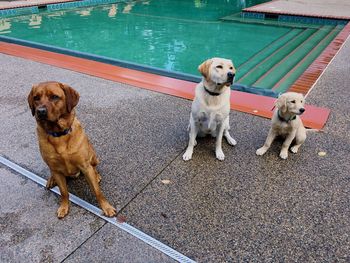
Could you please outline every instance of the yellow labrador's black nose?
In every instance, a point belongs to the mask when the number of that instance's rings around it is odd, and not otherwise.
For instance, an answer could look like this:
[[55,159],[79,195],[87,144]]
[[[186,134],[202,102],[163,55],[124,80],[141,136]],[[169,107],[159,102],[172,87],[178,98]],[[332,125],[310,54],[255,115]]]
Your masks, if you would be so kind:
[[299,111],[300,113],[304,113],[305,111],[305,109],[304,108],[300,108]]
[[235,74],[231,72],[228,72],[227,75],[227,81],[232,83],[235,76]]

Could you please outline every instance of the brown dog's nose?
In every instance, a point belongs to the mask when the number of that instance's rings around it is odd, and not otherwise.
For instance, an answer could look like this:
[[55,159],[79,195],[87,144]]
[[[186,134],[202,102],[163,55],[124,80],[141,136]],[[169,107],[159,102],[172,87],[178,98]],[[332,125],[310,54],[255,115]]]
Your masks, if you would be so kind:
[[46,107],[41,107],[37,108],[37,115],[39,119],[45,119],[47,116],[47,111]]

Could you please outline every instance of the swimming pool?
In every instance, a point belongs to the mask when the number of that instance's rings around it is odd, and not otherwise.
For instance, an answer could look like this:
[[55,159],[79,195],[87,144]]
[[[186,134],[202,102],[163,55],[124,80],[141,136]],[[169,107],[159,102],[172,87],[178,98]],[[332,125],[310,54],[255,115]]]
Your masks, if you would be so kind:
[[283,23],[272,21],[242,19],[239,14],[242,8],[264,2],[260,0],[252,1],[236,0],[232,1],[222,0],[193,1],[187,0],[146,0],[56,11],[41,11],[36,14],[0,19],[0,36],[6,36],[57,47],[139,64],[174,72],[198,75],[197,67],[204,60],[213,56],[231,58],[238,69],[237,82],[263,89],[271,89],[277,92],[284,92],[312,62],[342,29],[343,25],[314,25]]

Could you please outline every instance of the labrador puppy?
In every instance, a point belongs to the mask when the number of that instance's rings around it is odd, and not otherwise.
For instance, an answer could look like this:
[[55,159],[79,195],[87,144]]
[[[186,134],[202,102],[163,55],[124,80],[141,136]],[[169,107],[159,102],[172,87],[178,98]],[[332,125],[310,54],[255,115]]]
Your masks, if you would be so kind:
[[278,136],[285,137],[279,157],[283,159],[287,159],[288,155],[288,150],[292,142],[295,141],[295,143],[290,149],[292,153],[297,153],[300,147],[304,142],[306,138],[306,130],[299,116],[305,111],[304,105],[305,101],[303,95],[298,93],[292,92],[288,92],[281,95],[277,100],[275,105],[276,109],[274,112],[271,123],[271,127],[268,134],[267,138],[263,146],[256,151],[256,155],[263,155],[269,148],[274,139]]
[[37,123],[37,132],[40,151],[43,159],[49,167],[51,174],[47,182],[46,188],[51,188],[58,185],[61,195],[61,202],[57,212],[58,218],[62,218],[68,214],[69,208],[69,195],[66,180],[68,176],[75,177],[83,173],[96,197],[99,204],[106,216],[111,217],[116,215],[116,209],[109,204],[100,189],[99,184],[101,178],[96,168],[99,161],[89,140],[76,116],[74,107],[78,104],[79,98],[79,93],[67,85],[56,82],[44,82],[33,86],[28,97],[28,101],[32,114],[35,118]]
[[231,136],[229,132],[230,95],[231,91],[230,87],[233,83],[236,71],[231,60],[220,58],[213,58],[207,60],[200,65],[198,69],[203,77],[201,82],[196,86],[195,93],[195,97],[192,105],[189,124],[189,141],[188,146],[183,156],[183,160],[188,162],[192,157],[194,146],[197,144],[196,139],[197,136],[205,136],[209,134],[214,137],[216,137],[216,149],[215,147],[216,158],[220,160],[224,160],[225,156],[222,150],[222,137],[224,136],[230,145],[236,145],[236,141]]

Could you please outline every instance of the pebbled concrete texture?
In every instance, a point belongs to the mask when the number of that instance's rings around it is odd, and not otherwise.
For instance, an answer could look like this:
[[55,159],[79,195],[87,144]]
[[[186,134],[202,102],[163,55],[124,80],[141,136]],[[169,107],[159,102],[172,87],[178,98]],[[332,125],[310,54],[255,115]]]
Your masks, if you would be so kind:
[[104,220],[98,218],[81,208],[72,205],[70,211],[70,217],[62,220],[57,219],[56,214],[58,197],[52,193],[40,187],[33,182],[0,166],[0,190],[1,194],[0,205],[0,230],[1,234],[0,239],[0,262],[60,262],[66,258],[92,235],[105,224]]
[[345,19],[350,19],[350,3],[346,0],[308,0],[275,0],[273,1],[268,1],[265,3],[248,8],[246,10],[265,13],[264,12],[280,13],[280,12],[289,14],[294,15],[311,16],[322,17],[335,17]]
[[175,261],[129,234],[115,227],[83,209],[72,204],[69,215],[63,219],[57,219],[56,212],[58,205],[58,196],[38,185],[26,178],[0,166],[0,190],[2,198],[0,200],[0,262],[136,262],[157,262],[162,263]]
[[145,243],[126,233],[113,227],[112,225],[108,224],[85,243],[68,258],[64,262],[70,263],[79,262],[109,262],[122,263],[126,262],[141,263],[173,263],[177,262],[160,252],[155,253],[154,249]]

